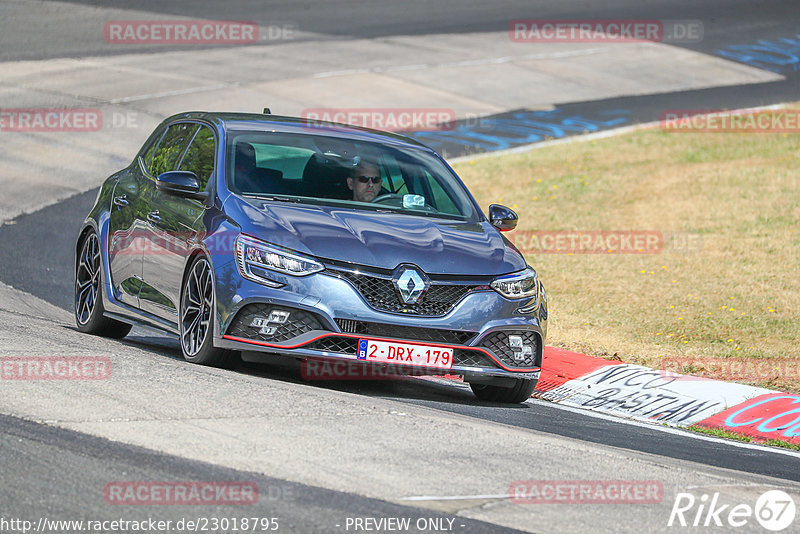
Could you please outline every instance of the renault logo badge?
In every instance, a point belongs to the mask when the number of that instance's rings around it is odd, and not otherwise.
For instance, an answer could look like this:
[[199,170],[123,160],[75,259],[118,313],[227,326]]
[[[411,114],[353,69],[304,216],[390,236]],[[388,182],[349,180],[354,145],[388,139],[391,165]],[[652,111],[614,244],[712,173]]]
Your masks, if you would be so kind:
[[415,267],[407,266],[401,266],[394,272],[393,282],[399,294],[401,301],[406,304],[414,304],[418,302],[424,293],[430,287],[430,282],[424,274]]

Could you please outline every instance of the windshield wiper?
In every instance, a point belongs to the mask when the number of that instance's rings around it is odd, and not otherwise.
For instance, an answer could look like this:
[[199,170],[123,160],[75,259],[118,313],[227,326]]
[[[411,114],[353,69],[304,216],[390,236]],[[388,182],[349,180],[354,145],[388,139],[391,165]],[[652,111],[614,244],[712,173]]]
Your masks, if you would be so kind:
[[255,198],[260,200],[273,201],[286,202],[299,203],[300,199],[295,197],[277,196],[264,195],[248,193],[243,193],[243,196],[251,198]]

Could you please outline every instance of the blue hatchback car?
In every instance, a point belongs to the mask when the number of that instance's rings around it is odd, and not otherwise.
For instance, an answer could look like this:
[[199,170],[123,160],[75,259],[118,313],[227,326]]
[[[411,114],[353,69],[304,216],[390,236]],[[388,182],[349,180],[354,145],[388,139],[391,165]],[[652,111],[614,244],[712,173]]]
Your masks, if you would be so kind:
[[129,166],[106,179],[76,241],[75,316],[80,331],[117,338],[125,336],[133,324],[145,324],[178,335],[186,361],[233,368],[240,360],[269,362],[278,356],[300,358],[307,377],[368,378],[399,374],[461,375],[480,399],[502,402],[522,402],[530,396],[539,377],[547,322],[547,298],[536,272],[501,232],[515,228],[518,216],[504,206],[490,205],[487,218],[453,170],[436,153],[413,139],[390,133],[266,114],[191,112],[170,117],[157,127]]

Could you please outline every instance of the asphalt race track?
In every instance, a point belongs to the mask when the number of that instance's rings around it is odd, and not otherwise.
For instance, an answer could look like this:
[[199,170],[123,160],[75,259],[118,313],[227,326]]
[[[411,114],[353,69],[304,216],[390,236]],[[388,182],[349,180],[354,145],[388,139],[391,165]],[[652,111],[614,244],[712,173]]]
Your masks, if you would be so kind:
[[[335,383],[334,388],[362,395],[375,395],[504,424],[547,432],[571,438],[717,466],[796,481],[800,481],[800,471],[791,468],[800,460],[800,455],[788,455],[761,448],[745,448],[716,441],[707,443],[695,437],[691,447],[686,447],[686,433],[668,434],[648,426],[634,426],[568,411],[541,401],[530,404],[525,408],[496,406],[488,407],[476,401],[470,391],[411,380],[402,384],[371,383],[367,384]],[[0,250],[15,250],[14,265],[3,272],[14,273],[3,281],[66,310],[71,307],[71,273],[65,269],[30,272],[24,265],[37,265],[36,259],[43,251],[26,247],[25,243],[53,243],[46,252],[51,265],[70,266],[73,254],[70,240],[57,240],[60,234],[73,235],[77,234],[79,221],[72,214],[88,212],[97,192],[90,191],[58,205],[59,210],[51,209],[20,217],[10,231],[0,232]],[[142,340],[143,346],[152,345],[152,349],[166,351],[175,359],[180,359],[180,349],[176,341],[166,338],[153,337],[153,331]],[[266,366],[251,365],[239,371],[281,380],[299,381],[299,373],[278,373]],[[308,387],[327,387],[314,384]],[[73,226],[71,234],[65,231]]]
[[[329,531],[344,523],[346,517],[378,516],[411,518],[413,522],[432,519],[442,521],[445,515],[341,492],[337,492],[241,472],[204,463],[155,453],[141,448],[116,443],[79,433],[2,416],[0,420],[3,430],[0,440],[0,450],[8,468],[3,470],[6,480],[24,479],[35,483],[17,486],[7,484],[0,494],[5,507],[21,517],[38,517],[44,515],[52,520],[89,516],[102,520],[127,519],[132,521],[152,517],[177,524],[181,519],[198,515],[190,506],[173,506],[165,509],[157,506],[143,506],[123,514],[109,508],[103,497],[103,488],[108,481],[132,476],[142,480],[175,481],[236,481],[246,478],[256,484],[264,498],[243,514],[240,506],[220,506],[213,512],[220,517],[280,517],[280,528],[300,532]],[[468,519],[458,518],[458,527],[461,532],[470,533],[486,532],[490,528],[495,532],[510,533],[519,531]],[[53,469],[51,458],[59,458],[59,469]]]
[[[101,6],[113,9],[160,14],[163,18],[188,16],[213,20],[253,20],[263,26],[278,23],[294,23],[303,31],[323,36],[327,39],[358,38],[376,38],[400,35],[422,35],[438,33],[469,33],[491,31],[507,32],[509,21],[516,19],[699,19],[704,23],[703,41],[686,46],[709,52],[737,42],[751,42],[797,32],[797,5],[791,1],[757,2],[742,0],[713,0],[704,2],[657,0],[634,2],[627,0],[611,0],[594,5],[578,0],[530,3],[517,0],[503,0],[489,4],[475,0],[444,0],[433,3],[426,0],[411,0],[400,5],[389,2],[374,3],[355,0],[334,0],[322,3],[300,2],[262,9],[259,2],[244,1],[221,4],[210,1],[179,0],[165,4],[155,4],[150,1],[75,1],[62,3],[57,9],[11,1],[4,9],[21,23],[4,26],[2,60],[35,59],[116,53],[100,43],[92,44],[89,36],[96,26],[108,20],[107,13],[92,8]],[[63,16],[61,25],[42,16]],[[49,28],[45,40],[35,32],[43,28]],[[71,3],[79,9],[69,9]]]
[[[90,143],[29,133],[18,138],[0,130],[1,180],[5,198],[0,204],[0,355],[110,355],[115,366],[110,380],[89,384],[23,383],[0,382],[0,532],[18,532],[2,520],[115,520],[279,517],[279,532],[355,532],[354,518],[408,518],[418,528],[402,531],[505,532],[675,532],[666,524],[677,493],[719,492],[728,503],[752,503],[765,489],[780,488],[796,495],[800,490],[800,453],[714,439],[668,428],[613,419],[532,400],[514,407],[481,403],[459,382],[413,379],[384,382],[303,382],[292,365],[246,365],[232,372],[183,363],[177,341],[138,326],[124,341],[105,340],[76,333],[72,317],[73,249],[75,236],[103,178],[126,163],[151,128],[173,107],[206,105],[202,96],[146,90],[118,98],[143,68],[130,66],[93,94],[83,85],[0,76],[0,107],[116,106],[139,117],[138,128],[115,132],[105,131]],[[460,117],[456,131],[419,138],[451,156],[526,145],[545,138],[531,134],[516,137],[496,126],[508,118],[563,124],[564,117],[581,117],[601,130],[657,120],[664,109],[737,108],[800,101],[800,5],[795,1],[613,1],[487,2],[450,0],[370,3],[356,0],[285,2],[267,8],[258,2],[193,2],[184,0],[163,5],[145,2],[6,2],[0,6],[0,58],[8,74],[41,64],[46,72],[61,73],[69,60],[92,66],[107,61],[152,58],[155,65],[176,65],[173,54],[194,54],[200,58],[237,53],[234,46],[139,45],[116,49],[95,36],[106,20],[202,18],[216,20],[254,20],[261,26],[286,25],[296,29],[295,53],[283,42],[262,42],[263,54],[287,71],[259,87],[280,97],[280,82],[304,84],[326,65],[303,71],[301,51],[339,47],[328,71],[345,71],[370,61],[370,77],[384,67],[371,47],[401,42],[410,49],[425,50],[429,40],[444,44],[507,31],[512,19],[658,19],[702,21],[703,40],[659,48],[657,53],[702,57],[726,69],[726,83],[674,82],[666,93],[647,87],[560,100],[543,91],[541,107],[501,103],[490,91],[484,102],[462,100],[482,115],[481,125]],[[519,505],[506,498],[514,480],[658,480],[664,487],[662,502],[651,505]],[[259,487],[256,505],[121,506],[108,503],[103,488],[115,481],[246,481]],[[779,61],[752,54],[759,42],[784,43]],[[210,100],[216,91],[239,90],[238,83],[219,89],[207,79]],[[76,153],[75,160],[49,161],[48,154]],[[412,62],[411,56],[394,58],[394,69]],[[753,520],[739,532],[763,532]],[[247,63],[216,68],[248,71]],[[440,78],[413,80],[427,86]]]

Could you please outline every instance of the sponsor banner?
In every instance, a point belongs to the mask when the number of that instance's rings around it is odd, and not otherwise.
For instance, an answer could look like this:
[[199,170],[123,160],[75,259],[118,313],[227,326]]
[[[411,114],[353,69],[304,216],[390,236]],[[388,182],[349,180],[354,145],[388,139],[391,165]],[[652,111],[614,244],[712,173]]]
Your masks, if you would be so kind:
[[768,393],[742,402],[708,417],[695,424],[708,428],[717,428],[750,436],[759,439],[777,439],[800,444],[800,395],[793,395],[777,392]]
[[111,374],[111,361],[109,357],[61,356],[8,356],[0,358],[0,380],[101,380],[108,379]]
[[180,482],[148,481],[137,482],[115,481],[104,485],[104,500],[111,505],[221,505],[251,505],[258,502],[259,492],[257,484],[253,482],[213,482],[184,481]]
[[625,43],[648,42],[698,42],[703,39],[704,31],[703,23],[698,20],[611,19],[519,19],[510,21],[508,33],[511,41],[521,43]]
[[521,504],[654,504],[662,502],[664,494],[663,484],[659,481],[653,480],[530,480],[526,481],[513,481],[509,488],[509,497],[512,503]]
[[540,394],[563,385],[568,382],[586,375],[599,368],[622,363],[589,356],[584,354],[570,351],[550,346],[545,346],[543,356],[543,362],[540,377],[537,383],[535,396],[541,396]]
[[604,365],[577,379],[572,380],[538,395],[542,399],[628,418],[666,423],[678,426],[687,426],[712,416],[730,406],[769,391],[762,388],[694,378],[629,364]]
[[430,131],[453,130],[456,124],[456,115],[454,109],[440,108],[311,108],[302,110],[300,117],[306,119],[311,127],[320,122],[333,122],[386,131]]
[[[761,440],[776,439],[800,444],[800,396],[756,387],[674,372],[706,360],[666,358],[658,370],[606,360],[549,346],[544,349],[544,360],[540,377],[533,397],[570,406],[643,421],[655,421],[682,427],[696,425],[708,428],[717,428],[750,436]],[[785,370],[781,376],[791,377],[797,368],[789,362],[769,362],[769,370],[758,361],[731,361],[727,359],[712,359],[727,379],[760,380],[774,378],[773,373]]]
[[257,23],[252,21],[177,20],[119,20],[106,22],[103,31],[105,41],[110,44],[247,44],[258,42],[259,38],[259,27]]
[[749,111],[745,110],[682,109],[681,109],[663,110],[660,116],[660,128],[665,132],[704,133],[800,133],[800,109],[760,110]]

